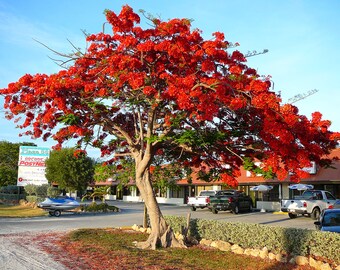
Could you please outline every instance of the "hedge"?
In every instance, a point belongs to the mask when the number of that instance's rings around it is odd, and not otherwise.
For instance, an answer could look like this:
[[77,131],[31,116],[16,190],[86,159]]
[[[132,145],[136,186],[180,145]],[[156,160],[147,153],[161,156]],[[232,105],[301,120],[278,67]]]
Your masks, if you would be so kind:
[[[338,233],[316,231],[306,229],[288,228],[269,226],[258,224],[224,222],[212,220],[192,219],[190,221],[189,235],[199,240],[203,239],[220,240],[239,245],[243,248],[256,248],[260,249],[266,246],[272,253],[284,253],[292,255],[310,256],[326,258],[340,265],[340,254],[339,250],[340,242],[340,234]],[[182,227],[186,226],[186,217],[165,216],[166,220],[175,232],[182,232]]]

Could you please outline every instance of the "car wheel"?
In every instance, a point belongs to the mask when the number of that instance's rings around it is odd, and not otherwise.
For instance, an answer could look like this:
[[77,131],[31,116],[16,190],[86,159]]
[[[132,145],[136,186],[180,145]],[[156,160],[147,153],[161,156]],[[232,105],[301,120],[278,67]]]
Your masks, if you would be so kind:
[[293,219],[297,217],[297,215],[296,214],[288,213],[289,218]]
[[218,212],[219,211],[215,208],[212,208],[212,212],[213,214],[217,214]]
[[192,211],[196,211],[196,207],[192,206],[191,209]]
[[55,210],[54,212],[54,216],[59,217],[61,215],[61,211],[59,210]]
[[253,207],[252,204],[249,204],[249,206],[248,211],[251,212],[253,211]]
[[314,220],[318,220],[320,216],[320,209],[318,208],[314,208],[311,214],[311,218]]
[[234,214],[238,214],[239,212],[239,208],[236,204],[234,208],[232,211]]

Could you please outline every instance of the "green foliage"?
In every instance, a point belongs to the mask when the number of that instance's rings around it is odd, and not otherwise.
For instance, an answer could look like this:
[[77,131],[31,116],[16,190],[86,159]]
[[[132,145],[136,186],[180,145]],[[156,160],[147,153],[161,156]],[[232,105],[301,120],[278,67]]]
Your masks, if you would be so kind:
[[37,195],[35,196],[46,197],[47,195],[47,191],[49,187],[49,185],[47,184],[39,185],[29,184],[24,187],[25,192],[29,195],[27,196]]
[[51,198],[55,198],[60,195],[62,191],[58,188],[53,186],[49,186],[47,190],[47,196]]
[[74,125],[78,123],[79,123],[79,117],[73,114],[69,114],[67,115],[66,115],[59,117],[59,120],[63,123],[69,125]]
[[[297,255],[322,257],[333,261],[338,264],[340,263],[340,253],[337,251],[340,244],[340,234],[335,233],[315,231],[303,229],[276,227],[267,226],[259,224],[241,223],[223,222],[212,220],[191,219],[190,226],[189,235],[198,239],[222,240],[233,244],[237,244],[244,248],[256,248],[261,249],[266,246],[270,252],[276,253],[283,252],[288,254]],[[181,232],[181,228],[186,226],[186,217],[181,217],[167,216],[166,219],[168,224],[172,227],[175,232]]]
[[37,196],[46,197],[47,195],[47,191],[49,186],[48,184],[45,184],[37,186],[36,191]]
[[107,179],[116,177],[115,174],[116,166],[112,165],[96,164],[94,170],[94,178],[95,182],[105,182]]
[[119,208],[115,207],[116,206],[111,206],[106,203],[102,203],[98,204],[95,202],[93,202],[88,205],[81,205],[81,211],[88,212],[118,212],[120,211]]
[[1,188],[1,193],[10,194],[18,194],[18,193],[20,189],[19,190],[18,186],[14,185],[10,185],[2,187]]
[[37,195],[37,185],[31,184],[27,184],[24,188],[25,192],[29,195],[27,196]]
[[1,193],[0,191],[0,202],[2,201],[6,203],[17,203],[20,199],[24,199],[25,197],[25,195],[23,194],[11,194]]
[[31,146],[35,146],[35,144],[29,143],[12,143],[5,141],[0,141],[0,186],[15,185],[16,185],[17,181],[18,162],[19,156],[19,147],[24,145]]
[[[131,179],[134,179],[135,177],[135,165],[134,161],[131,157],[127,157],[123,160],[120,160],[120,164],[118,166],[117,164],[116,175],[116,179],[123,185],[125,185],[129,183]],[[117,169],[120,168],[122,169]]]
[[109,186],[101,186],[103,187],[94,188],[94,191],[91,193],[84,196],[83,195],[82,201],[86,200],[87,199],[92,199],[93,201],[97,198],[100,198],[103,202],[104,204],[105,200],[105,196],[111,193],[111,187]]
[[30,196],[26,196],[26,200],[30,203],[36,203],[38,201],[37,196],[32,196],[34,195]]
[[260,175],[266,179],[272,179],[274,176],[274,172],[273,174],[272,170],[266,171],[261,168],[255,164],[253,160],[250,158],[247,157],[243,159],[243,168],[248,171],[252,172],[256,175]]
[[51,152],[50,157],[46,161],[46,177],[50,183],[56,183],[60,189],[65,189],[68,191],[83,191],[88,187],[89,183],[93,181],[94,169],[94,161],[90,158],[85,155],[78,155],[77,158],[74,154],[75,148],[65,148],[60,150]]
[[[178,163],[171,163],[173,164],[161,165],[157,165],[152,167],[151,178],[153,185],[155,189],[160,191],[161,194],[165,194],[167,189],[170,188],[170,189],[174,189],[178,188],[177,184],[177,180],[181,179],[185,176],[184,175],[182,168]],[[159,163],[162,164],[162,162]]]

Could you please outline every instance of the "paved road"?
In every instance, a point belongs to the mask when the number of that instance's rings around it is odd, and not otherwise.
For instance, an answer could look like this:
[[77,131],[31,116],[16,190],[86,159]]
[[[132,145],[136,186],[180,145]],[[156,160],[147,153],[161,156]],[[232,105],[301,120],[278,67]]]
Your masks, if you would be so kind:
[[[31,240],[37,233],[53,231],[67,231],[80,228],[107,228],[129,226],[142,223],[143,211],[143,204],[139,203],[129,203],[117,201],[109,203],[121,208],[121,212],[108,214],[91,214],[83,213],[79,214],[69,213],[64,213],[59,217],[48,217],[48,216],[32,218],[0,218],[0,269],[11,270],[44,270],[48,269],[63,270],[68,270],[66,267],[54,259],[51,255],[44,252],[35,244],[31,244]],[[161,205],[161,209],[164,215],[169,215],[186,216],[190,212],[192,218],[211,219],[230,222],[247,222],[264,224],[270,226],[278,226],[314,229],[313,221],[310,218],[302,217],[294,219],[289,219],[287,215],[279,214],[255,212],[249,213],[241,213],[236,215],[226,212],[220,212],[216,215],[205,209],[199,209],[192,213],[187,206]]]
[[[134,224],[142,224],[143,212],[143,203],[130,203],[118,201],[110,202],[110,203],[120,208],[121,212],[117,213],[103,214],[92,214],[82,213],[78,214],[68,213],[64,213],[59,217],[53,217],[17,218],[0,218],[0,234],[47,231],[62,231],[80,228],[103,228],[114,227],[131,226]],[[295,219],[290,219],[286,214],[279,214],[255,212],[249,213],[241,213],[237,215],[227,212],[220,212],[216,215],[205,209],[199,209],[194,212],[190,211],[189,207],[184,206],[166,205],[161,205],[161,209],[164,215],[187,216],[188,213],[191,213],[191,218],[208,219],[230,222],[238,222],[257,223],[272,226],[293,227],[298,228],[315,229],[313,219],[306,217],[299,217]]]

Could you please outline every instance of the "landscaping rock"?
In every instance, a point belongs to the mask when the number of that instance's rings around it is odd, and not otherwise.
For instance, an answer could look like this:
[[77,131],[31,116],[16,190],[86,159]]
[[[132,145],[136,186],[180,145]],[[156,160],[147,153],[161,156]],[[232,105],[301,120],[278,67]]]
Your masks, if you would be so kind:
[[220,240],[216,240],[218,241],[212,241],[210,245],[210,246],[215,248],[219,248],[219,244]]
[[320,270],[332,270],[332,267],[327,263],[321,263],[320,268]]
[[316,268],[314,269],[320,270],[323,263],[319,261],[317,261],[311,257],[309,259],[309,264],[310,266]]
[[203,245],[207,246],[211,246],[211,245],[213,241],[212,240],[204,239],[205,238],[201,239],[200,244]]
[[275,258],[278,262],[286,263],[287,262],[287,258],[281,254],[277,254]]
[[298,265],[305,265],[309,264],[309,259],[307,257],[303,256],[296,256],[295,258],[294,256],[295,263]]
[[230,251],[231,249],[231,244],[227,242],[221,241],[219,244],[219,249],[222,251]]
[[255,257],[259,257],[260,255],[260,250],[258,249],[253,249],[250,254],[251,256]]
[[265,247],[259,252],[259,257],[261,257],[263,259],[268,257],[268,249],[269,248]]
[[239,246],[240,245],[235,244],[231,246],[231,252],[235,253],[236,254],[244,254],[244,249]]
[[271,252],[268,254],[268,258],[271,260],[275,260],[276,258],[276,254],[275,254]]
[[139,226],[135,224],[132,226],[132,228],[133,230],[138,231],[139,230]]
[[248,248],[244,250],[244,255],[246,255],[250,256],[252,251],[252,249]]
[[147,228],[142,227],[138,229],[140,230],[139,231],[143,233],[146,233],[147,229]]

